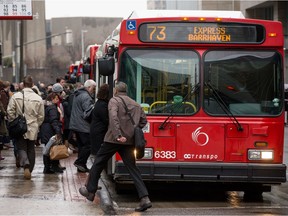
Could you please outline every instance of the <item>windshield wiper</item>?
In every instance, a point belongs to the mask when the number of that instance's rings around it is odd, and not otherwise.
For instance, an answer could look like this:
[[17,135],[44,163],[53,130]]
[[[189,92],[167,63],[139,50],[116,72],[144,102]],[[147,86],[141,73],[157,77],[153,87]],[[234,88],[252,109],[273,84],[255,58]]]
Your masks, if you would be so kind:
[[243,129],[242,125],[241,125],[233,114],[227,106],[220,95],[218,94],[216,89],[209,83],[205,82],[205,86],[207,86],[212,90],[212,94],[213,94],[216,101],[220,106],[222,109],[232,121],[235,125],[238,131],[243,131]]
[[[170,115],[166,117],[166,119],[161,124],[158,128],[160,130],[164,130],[166,126],[169,123],[167,123],[170,118],[175,115],[175,114],[174,110],[178,110],[176,109],[181,107],[179,106],[183,105],[180,103],[176,105],[174,103],[174,107],[172,103],[172,105],[171,112],[170,110]],[[186,100],[188,95],[197,92],[200,87],[200,83],[195,84],[192,88],[191,91],[186,94],[183,99],[183,103]],[[175,107],[178,105],[179,107]]]

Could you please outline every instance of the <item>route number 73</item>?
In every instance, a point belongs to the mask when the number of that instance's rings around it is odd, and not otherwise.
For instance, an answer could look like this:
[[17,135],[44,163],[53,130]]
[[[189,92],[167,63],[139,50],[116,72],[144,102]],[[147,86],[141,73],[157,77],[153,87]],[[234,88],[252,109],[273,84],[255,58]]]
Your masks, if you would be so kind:
[[166,30],[166,26],[150,26],[147,28],[151,29],[150,36],[149,34],[149,39],[153,41],[153,38],[157,38],[155,39],[160,40],[162,41],[166,39],[166,35],[165,30]]

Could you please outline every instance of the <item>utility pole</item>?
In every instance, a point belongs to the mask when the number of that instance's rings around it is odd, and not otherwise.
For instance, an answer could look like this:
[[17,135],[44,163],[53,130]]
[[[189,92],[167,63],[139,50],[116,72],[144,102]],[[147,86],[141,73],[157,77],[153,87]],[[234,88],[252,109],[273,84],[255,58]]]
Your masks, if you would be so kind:
[[20,60],[19,65],[20,63],[19,68],[19,78],[20,82],[23,80],[24,76],[24,67],[23,56],[23,52],[24,46],[23,48],[24,42],[24,22],[22,19],[20,22]]
[[81,39],[82,53],[82,61],[84,58],[85,52],[84,49],[84,45],[85,47],[84,42],[84,33],[89,32],[86,30],[81,30]]
[[2,42],[0,42],[0,77],[3,77],[3,67],[2,64],[3,66],[2,59]]

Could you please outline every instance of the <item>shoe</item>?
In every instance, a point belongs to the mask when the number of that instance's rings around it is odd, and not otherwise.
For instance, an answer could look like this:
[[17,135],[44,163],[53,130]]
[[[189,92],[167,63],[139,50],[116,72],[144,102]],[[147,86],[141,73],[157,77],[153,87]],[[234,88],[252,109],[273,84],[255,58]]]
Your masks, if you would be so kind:
[[152,204],[148,196],[143,197],[141,198],[139,206],[135,208],[135,211],[138,212],[142,212],[147,210],[147,209],[152,207]]
[[77,167],[77,172],[81,173],[85,173],[90,171],[82,171],[78,168]]
[[58,166],[62,171],[66,170],[66,167],[64,167],[59,164]]
[[30,168],[25,168],[24,171],[24,177],[26,180],[30,180],[31,178],[31,173],[29,169]]
[[80,189],[79,187],[79,192],[82,196],[87,197],[85,198],[89,200],[89,201],[93,202],[93,201],[95,197],[95,192],[94,194],[89,192],[86,187],[81,187]]
[[63,170],[58,166],[52,166],[51,170],[55,172],[56,173],[63,173]]
[[4,167],[0,166],[0,170],[4,169]]
[[74,167],[75,165],[77,167],[77,171],[80,172],[89,172],[89,170],[86,165],[82,165],[78,164],[75,162],[74,161]]
[[0,159],[0,160],[4,160],[5,158],[1,156]]
[[19,168],[20,168],[20,162],[17,156],[16,161],[16,167]]
[[46,174],[55,174],[55,173],[52,169],[48,168],[44,168],[43,173]]

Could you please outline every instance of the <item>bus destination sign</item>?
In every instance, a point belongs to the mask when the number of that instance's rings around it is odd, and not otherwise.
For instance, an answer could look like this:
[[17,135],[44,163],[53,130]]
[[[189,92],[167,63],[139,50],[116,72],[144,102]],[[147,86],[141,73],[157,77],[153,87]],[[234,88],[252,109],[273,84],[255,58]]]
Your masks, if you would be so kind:
[[250,24],[228,23],[193,23],[168,22],[164,23],[145,23],[139,26],[139,37],[140,41],[145,42],[159,42],[182,43],[261,43],[264,39],[264,28],[259,25]]
[[18,1],[12,0],[0,0],[0,18],[1,20],[5,20],[20,19],[18,20],[25,19],[31,19],[33,18],[32,9],[32,0],[16,0]]

